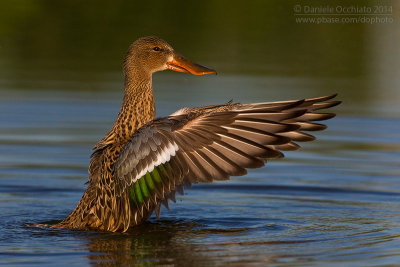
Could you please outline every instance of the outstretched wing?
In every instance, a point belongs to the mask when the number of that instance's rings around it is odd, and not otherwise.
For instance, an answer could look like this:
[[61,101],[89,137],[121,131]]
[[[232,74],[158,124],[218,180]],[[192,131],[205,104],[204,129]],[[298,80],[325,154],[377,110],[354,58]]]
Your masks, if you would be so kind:
[[160,203],[164,202],[168,208],[168,199],[175,200],[175,191],[183,193],[183,185],[198,182],[211,182],[215,180],[225,180],[232,176],[243,175],[247,173],[246,168],[257,168],[264,165],[266,159],[283,157],[282,151],[295,150],[300,147],[294,142],[315,140],[314,136],[303,132],[323,130],[327,126],[314,122],[334,118],[334,113],[319,113],[315,111],[338,105],[339,101],[324,102],[337,95],[297,101],[274,102],[251,104],[232,104],[194,109],[188,109],[182,114],[154,120],[137,131],[123,148],[114,167],[115,192],[118,197],[128,195],[135,213],[135,221],[139,221],[156,207],[157,217],[160,212]]

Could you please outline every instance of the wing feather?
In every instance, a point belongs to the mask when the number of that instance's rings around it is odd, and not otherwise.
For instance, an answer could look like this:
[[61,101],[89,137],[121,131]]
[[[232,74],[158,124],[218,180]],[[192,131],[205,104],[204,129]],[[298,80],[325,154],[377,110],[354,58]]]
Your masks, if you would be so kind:
[[[284,156],[281,151],[290,151],[299,149],[299,145],[294,143],[315,140],[314,136],[304,132],[324,130],[327,126],[315,122],[329,119],[334,117],[334,113],[318,113],[317,110],[329,108],[338,105],[339,101],[328,101],[336,96],[332,95],[323,97],[301,100],[247,104],[229,104],[199,108],[186,108],[168,117],[154,120],[145,125],[134,134],[121,151],[118,159],[114,165],[115,192],[117,196],[128,200],[132,214],[125,214],[122,221],[117,224],[127,229],[126,219],[134,224],[138,223],[145,217],[154,210],[159,218],[161,210],[161,203],[169,209],[169,200],[176,201],[175,196],[176,192],[183,194],[183,186],[189,186],[193,183],[202,182],[211,182],[215,180],[227,180],[232,176],[243,175],[247,173],[247,168],[258,168],[264,165],[266,159],[279,158]],[[108,200],[105,198],[100,203],[103,207]],[[126,205],[121,205],[120,210],[126,209]]]

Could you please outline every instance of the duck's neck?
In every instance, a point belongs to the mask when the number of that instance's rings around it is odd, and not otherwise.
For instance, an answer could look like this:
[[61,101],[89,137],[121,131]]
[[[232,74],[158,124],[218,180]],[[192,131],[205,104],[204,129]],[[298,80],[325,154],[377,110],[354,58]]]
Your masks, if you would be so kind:
[[151,75],[140,75],[136,73],[130,73],[125,75],[125,89],[123,101],[121,108],[116,121],[113,127],[112,131],[114,131],[114,138],[118,139],[117,141],[125,142],[129,140],[133,133],[142,126],[155,118],[156,114],[154,96],[152,86],[152,79]]

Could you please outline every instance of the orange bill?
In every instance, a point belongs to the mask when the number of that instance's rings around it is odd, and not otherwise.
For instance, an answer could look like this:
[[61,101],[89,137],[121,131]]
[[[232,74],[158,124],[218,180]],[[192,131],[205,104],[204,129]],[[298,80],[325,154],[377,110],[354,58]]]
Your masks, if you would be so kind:
[[173,56],[172,60],[170,60],[167,64],[167,68],[171,70],[179,72],[190,73],[195,75],[216,74],[218,73],[214,70],[201,65],[195,63],[176,53],[174,53]]

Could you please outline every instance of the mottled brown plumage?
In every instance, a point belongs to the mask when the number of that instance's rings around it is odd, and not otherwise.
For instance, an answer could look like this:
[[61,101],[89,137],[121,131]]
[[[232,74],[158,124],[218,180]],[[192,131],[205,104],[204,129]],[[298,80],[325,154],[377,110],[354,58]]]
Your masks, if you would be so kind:
[[183,187],[199,182],[211,182],[215,180],[226,180],[235,175],[243,175],[247,173],[246,168],[257,168],[264,165],[266,159],[283,157],[282,151],[296,150],[300,147],[294,142],[314,140],[314,136],[302,132],[323,130],[327,126],[313,122],[331,118],[335,115],[331,113],[319,113],[315,111],[338,105],[338,101],[327,101],[336,95],[312,99],[265,103],[247,104],[229,103],[221,105],[196,108],[184,108],[167,117],[155,119],[156,115],[152,85],[152,73],[167,69],[199,75],[216,73],[211,69],[195,64],[176,53],[168,43],[156,37],[144,37],[133,43],[129,49],[124,62],[125,88],[123,103],[116,122],[108,133],[94,148],[89,168],[89,184],[82,198],[77,206],[67,218],[52,227],[78,229],[95,229],[107,231],[124,231],[145,221],[154,210],[159,217],[162,203],[167,207],[169,198],[174,201],[176,192],[183,194]]

